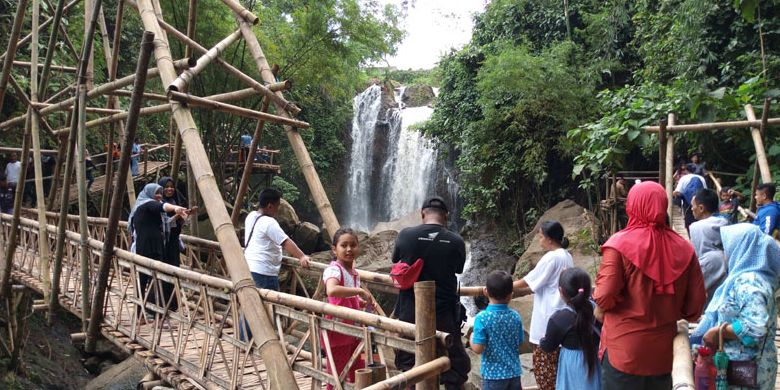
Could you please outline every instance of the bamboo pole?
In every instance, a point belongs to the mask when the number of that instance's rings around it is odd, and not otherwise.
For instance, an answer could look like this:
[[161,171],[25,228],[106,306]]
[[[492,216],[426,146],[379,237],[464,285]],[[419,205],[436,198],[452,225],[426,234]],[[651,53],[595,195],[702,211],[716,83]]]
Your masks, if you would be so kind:
[[[286,357],[286,353],[274,330],[271,320],[263,307],[263,303],[257,293],[240,245],[227,213],[204,147],[189,109],[173,102],[172,113],[186,148],[188,164],[192,168],[209,217],[223,252],[229,274],[237,289],[236,295],[243,308],[245,317],[253,334],[261,356],[266,364],[270,387],[278,389],[296,389],[298,386]],[[171,60],[171,55],[167,40],[161,37],[161,29],[156,17],[150,0],[138,0],[137,5],[144,27],[156,34],[155,54],[163,85],[170,85],[177,76]]]
[[[443,372],[450,368],[450,360],[447,356],[442,356],[420,366],[416,366],[410,370],[399,374],[364,389],[367,390],[382,390],[403,389],[411,385],[420,383],[424,380],[437,377]],[[419,385],[414,388],[420,388]]]
[[[674,160],[674,134],[667,134],[665,173],[665,182],[664,184],[667,195],[668,206],[667,207],[667,214],[671,221],[672,215],[674,182],[673,178]],[[668,113],[667,126],[674,126],[676,122],[676,115],[673,113]]]
[[10,74],[14,58],[16,54],[16,49],[18,45],[18,37],[20,33],[26,10],[28,0],[19,0],[16,13],[11,30],[8,46],[6,53],[11,53],[5,56],[5,60],[3,64],[2,73],[0,73],[0,108],[3,107],[3,103],[5,94],[11,73]]
[[684,319],[677,322],[677,334],[673,340],[673,345],[672,380],[674,389],[680,389],[685,388],[690,389],[694,389],[694,382],[693,373],[694,369],[688,332],[688,323]]
[[[58,28],[52,28],[50,32],[48,44],[39,87],[40,98],[45,98],[51,69],[57,69],[51,66],[56,46],[58,33]],[[53,22],[53,26],[59,26],[63,13],[65,4],[65,0],[59,0],[55,12]],[[76,69],[72,68],[75,73]]]
[[[54,262],[55,260],[52,288],[52,292],[49,298],[49,311],[48,322],[51,323],[59,303],[58,296],[60,288],[60,277],[62,265],[62,256],[66,232],[66,222],[69,202],[71,179],[75,158],[74,154],[77,136],[78,118],[75,114],[79,110],[74,110],[74,115],[71,115],[71,128],[68,138],[68,149],[65,166],[65,172],[62,190]],[[78,67],[79,71],[76,79],[79,86],[86,84],[87,63],[93,46],[94,36],[102,0],[94,0],[94,5],[88,25],[89,27],[83,41],[82,50]],[[75,104],[78,104],[78,96],[76,96]]]
[[153,31],[145,31],[142,37],[140,53],[137,65],[135,83],[133,89],[136,94],[132,99],[128,109],[130,113],[124,135],[118,173],[115,184],[116,190],[112,195],[105,241],[98,268],[97,282],[95,289],[87,332],[87,340],[85,346],[86,351],[90,352],[94,351],[99,333],[100,324],[103,313],[103,304],[117,232],[121,210],[122,199],[126,184],[126,177],[129,171],[130,156],[132,152],[132,144],[136,131],[139,117],[138,113],[142,104],[142,94],[145,88],[147,70],[151,58],[151,54],[154,48],[154,41],[155,35]]
[[[198,206],[199,203],[197,190],[191,164],[187,164],[187,194],[188,206],[191,208]],[[190,234],[195,237],[199,237],[199,225],[197,211],[190,226]]]
[[[328,234],[332,236],[340,226],[313,163],[300,134],[293,127],[285,127],[286,134],[308,185],[313,199],[324,222]],[[241,20],[240,25],[246,43],[259,70],[262,80],[267,83],[275,82],[275,78],[260,45],[249,24]],[[282,116],[290,116],[288,108],[280,104],[278,100],[272,100],[276,107],[278,113]],[[281,96],[280,91],[274,96]]]
[[[233,209],[231,215],[231,220],[234,226],[238,226],[238,221],[248,186],[250,177],[253,170],[253,164],[255,152],[262,136],[263,130],[265,124],[265,120],[259,120],[256,126],[244,166],[240,183],[237,191]],[[263,101],[262,112],[267,112],[269,105],[269,99],[265,98]]]
[[[228,63],[218,56],[214,61],[230,73],[247,85],[273,100],[275,105],[283,107],[294,116],[298,114],[301,110],[296,105],[286,100],[281,94],[277,94],[265,85],[260,83],[254,79]],[[184,34],[175,29],[175,28],[162,20],[158,20],[160,27],[171,34],[184,44],[190,47],[201,54],[205,54],[208,50],[195,41],[189,38]],[[267,84],[271,84],[276,82],[275,77],[268,80],[263,77],[263,82]]]
[[10,288],[11,282],[10,277],[16,252],[18,240],[18,232],[24,192],[26,174],[29,160],[28,156],[31,142],[29,121],[28,119],[23,137],[21,159],[21,167],[19,175],[20,179],[17,184],[15,191],[13,218],[10,229],[10,233],[7,241],[2,272],[0,276],[0,297],[10,298]]
[[283,116],[279,116],[224,103],[219,102],[201,97],[183,93],[171,89],[167,92],[171,100],[175,100],[189,106],[198,107],[206,107],[218,111],[254,119],[260,119],[279,124],[301,128],[308,128],[309,124],[306,122],[288,118]]
[[63,164],[63,159],[66,153],[67,137],[60,136],[58,140],[58,149],[56,153],[55,167],[53,175],[52,185],[50,189],[49,198],[47,202],[47,210],[50,211],[54,210],[54,206],[56,202],[58,191],[60,184],[61,168]]
[[745,114],[750,122],[758,122],[758,126],[751,126],[751,137],[752,137],[756,153],[756,160],[760,169],[761,179],[763,183],[773,183],[771,172],[765,150],[761,128],[762,123],[768,125],[769,119],[758,121],[756,118],[752,105],[748,104],[744,106]]
[[[88,59],[86,66],[86,71],[84,74],[85,79],[84,82],[90,90],[93,88],[94,69],[94,51],[90,49],[87,53]],[[91,21],[90,17],[95,14],[94,9],[96,7],[100,9],[102,1],[88,0],[83,0],[84,4],[84,21]],[[84,36],[86,37],[94,33],[94,27],[90,29],[90,25],[86,22],[84,25]]]
[[[666,132],[670,133],[691,131],[696,132],[726,129],[733,129],[742,128],[757,127],[761,125],[761,122],[757,120],[746,120],[744,121],[714,122],[710,123],[667,126]],[[780,118],[769,118],[767,121],[767,125],[772,126],[780,125]],[[642,129],[648,132],[660,132],[660,126],[646,126]]]
[[196,64],[194,67],[184,70],[173,83],[172,82],[167,88],[176,91],[184,91],[185,88],[193,78],[199,74],[230,45],[237,41],[241,36],[240,30],[237,30],[219,42],[198,59]]
[[[89,250],[88,246],[89,232],[87,221],[87,186],[85,153],[86,149],[86,129],[85,125],[86,119],[86,85],[83,84],[79,86],[78,94],[79,98],[78,127],[78,144],[76,156],[77,162],[78,203],[79,209],[79,230],[81,238],[80,243],[80,262],[82,310],[82,331],[86,331],[87,327],[87,321],[90,317],[90,313],[89,292],[90,288],[89,259]],[[45,221],[40,223],[44,225]]]
[[[435,281],[423,281],[414,283],[415,307],[415,340],[416,344],[415,357],[415,367],[419,367],[426,363],[433,361],[436,357],[436,346],[434,337],[436,333]],[[426,379],[417,385],[415,389],[424,390],[437,390],[439,381],[437,375]]]
[[[23,103],[34,111],[38,114],[37,108],[35,108],[33,103],[30,98],[12,76],[9,80],[17,95]],[[42,124],[47,133],[53,136],[54,134],[53,130],[46,121],[41,118],[40,115],[37,115],[39,121],[39,125]]]
[[[32,33],[17,41],[16,48],[18,50],[26,44],[29,43],[32,37]],[[53,17],[51,17],[39,25],[39,31],[45,28],[53,22]],[[73,0],[65,6],[64,12],[66,12],[82,0]],[[7,58],[9,51],[7,51],[0,56],[0,60]],[[20,2],[23,1],[28,2],[25,0],[19,0]]]
[[[195,38],[196,26],[197,4],[197,0],[189,0],[188,16],[187,31],[187,37],[194,40]],[[185,58],[188,58],[192,56],[192,48],[185,45]]]
[[[39,270],[43,286],[44,301],[48,298],[51,291],[50,256],[49,249],[48,237],[45,231],[46,217],[45,201],[43,191],[43,184],[42,161],[40,137],[39,117],[35,109],[31,106],[27,111],[31,117],[31,134],[33,150],[33,156],[35,179],[36,204],[39,223],[44,225],[44,229],[39,231],[39,254],[40,260],[39,264],[40,268]],[[33,36],[31,46],[31,62],[37,65],[38,61],[40,3],[39,0],[32,0],[32,28]],[[30,70],[30,99],[33,104],[37,102],[38,98],[38,66],[33,66]]]
[[663,118],[660,122],[659,141],[659,183],[663,185],[665,184],[666,168],[667,134],[667,120]]
[[[73,67],[49,64],[49,69],[51,70],[70,73],[76,73],[78,68]],[[17,61],[13,61],[13,66],[18,68],[31,69],[32,67],[32,62],[22,61]],[[46,65],[44,61],[44,63],[39,63],[37,67],[40,71],[45,70]]]
[[259,22],[259,18],[253,14],[245,8],[236,0],[222,0],[223,4],[224,3],[240,17],[245,21],[253,25],[257,24]]

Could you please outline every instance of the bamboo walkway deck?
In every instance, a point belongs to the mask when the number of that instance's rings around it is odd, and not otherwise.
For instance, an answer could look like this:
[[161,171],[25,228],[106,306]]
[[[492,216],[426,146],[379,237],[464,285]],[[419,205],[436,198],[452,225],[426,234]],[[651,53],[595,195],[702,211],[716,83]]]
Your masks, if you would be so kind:
[[[133,177],[135,181],[145,180],[150,177],[156,176],[160,171],[170,166],[169,161],[149,161],[143,162],[139,162],[139,175]],[[95,177],[95,178],[93,183],[89,190],[89,194],[101,193],[103,192],[106,184],[106,175]],[[71,204],[78,202],[78,187],[74,185],[71,185],[69,199]]]

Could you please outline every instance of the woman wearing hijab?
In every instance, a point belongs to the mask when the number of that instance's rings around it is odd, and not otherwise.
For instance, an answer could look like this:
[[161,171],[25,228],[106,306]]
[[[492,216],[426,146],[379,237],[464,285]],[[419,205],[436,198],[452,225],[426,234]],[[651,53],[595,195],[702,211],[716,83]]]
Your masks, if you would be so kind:
[[[178,267],[180,266],[180,254],[183,248],[183,244],[180,239],[180,236],[185,220],[174,212],[167,212],[163,227],[164,237],[163,262]],[[186,206],[179,196],[178,192],[175,187],[173,179],[167,176],[160,179],[158,183],[162,188],[162,203],[177,206]],[[163,282],[162,286],[165,302],[168,302],[173,292],[173,285],[167,282]],[[170,310],[176,310],[178,306],[177,302],[174,298],[170,305]]]
[[701,314],[706,297],[702,274],[692,246],[665,224],[668,201],[664,188],[653,182],[643,182],[632,187],[628,194],[626,209],[629,219],[628,226],[615,234],[602,246],[602,261],[596,279],[596,287],[593,297],[603,318],[602,336],[599,351],[602,367],[602,390],[622,389],[643,390],[672,388],[672,341],[677,333],[677,320],[684,319],[695,322]]
[[[167,217],[166,212],[171,212],[182,218],[186,218],[188,214],[187,208],[162,202],[163,187],[155,183],[149,183],[144,188],[137,199],[128,219],[128,226],[133,237],[133,249],[136,254],[159,261],[164,261],[165,235],[164,227]],[[141,289],[145,293],[151,279],[149,275],[140,272],[139,277]],[[150,292],[149,301],[156,302],[154,292]]]
[[706,309],[704,317],[692,335],[694,339],[702,337],[707,344],[717,348],[719,327],[724,326],[724,349],[730,361],[757,361],[757,378],[758,388],[763,390],[775,388],[777,369],[777,354],[774,342],[777,312],[773,294],[778,285],[778,276],[780,276],[780,249],[771,237],[762,233],[757,226],[746,223],[722,227],[720,231],[725,253],[728,259],[728,276],[721,286],[717,289]]

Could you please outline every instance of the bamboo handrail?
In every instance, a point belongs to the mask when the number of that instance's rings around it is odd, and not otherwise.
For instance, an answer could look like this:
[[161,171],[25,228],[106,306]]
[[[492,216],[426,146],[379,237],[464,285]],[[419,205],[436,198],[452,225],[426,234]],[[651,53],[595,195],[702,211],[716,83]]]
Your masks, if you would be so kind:
[[[761,126],[761,120],[747,120],[743,121],[713,122],[712,123],[694,124],[667,126],[667,132],[687,132],[685,131],[697,132],[724,129],[731,129],[757,127]],[[655,133],[659,132],[660,128],[659,126],[644,126],[643,129],[647,132]],[[780,124],[780,118],[769,118],[766,123],[768,125],[775,126]]]
[[365,390],[381,390],[404,389],[411,385],[418,383],[428,378],[437,376],[450,368],[450,358],[443,356],[429,362],[406,371],[364,389]]
[[677,322],[677,334],[673,340],[673,344],[672,381],[674,389],[695,389],[693,377],[693,363],[688,331],[688,323],[684,319]]

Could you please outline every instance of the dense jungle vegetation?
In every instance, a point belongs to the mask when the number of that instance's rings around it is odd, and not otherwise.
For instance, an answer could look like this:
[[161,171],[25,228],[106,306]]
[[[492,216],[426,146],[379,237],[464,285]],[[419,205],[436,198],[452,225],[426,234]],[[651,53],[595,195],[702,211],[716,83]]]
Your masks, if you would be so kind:
[[[496,217],[524,232],[546,208],[565,197],[576,197],[583,203],[596,200],[595,187],[604,188],[598,178],[611,169],[657,169],[657,139],[641,131],[641,126],[655,124],[670,112],[676,113],[679,123],[745,119],[743,104],[753,103],[760,118],[764,97],[773,98],[771,111],[776,117],[780,64],[780,8],[777,1],[725,0],[596,1],[492,0],[483,14],[477,16],[472,39],[463,49],[446,54],[439,64],[441,88],[433,118],[425,127],[428,134],[452,144],[461,173],[460,180],[472,219]],[[677,138],[675,155],[683,157],[694,150],[703,152],[710,168],[743,174],[735,184],[749,187],[752,178],[754,151],[747,129],[690,134]],[[780,158],[779,132],[770,128],[766,143],[773,168]]]

